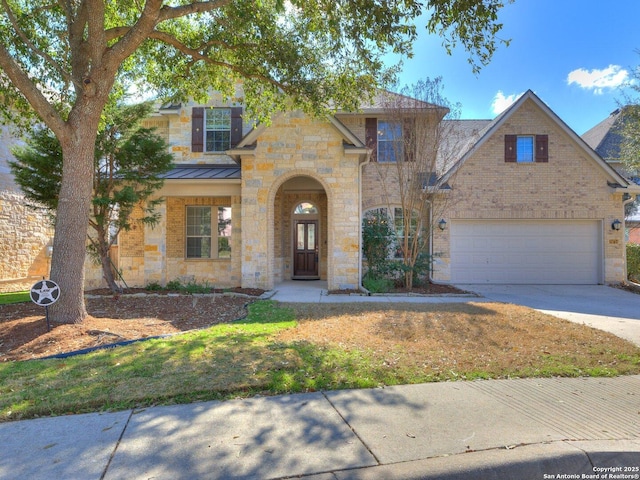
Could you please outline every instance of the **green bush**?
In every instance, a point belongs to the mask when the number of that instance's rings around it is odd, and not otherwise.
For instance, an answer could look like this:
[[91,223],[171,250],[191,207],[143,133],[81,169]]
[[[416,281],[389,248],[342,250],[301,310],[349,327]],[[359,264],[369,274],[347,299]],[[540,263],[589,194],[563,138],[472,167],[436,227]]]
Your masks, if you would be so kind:
[[149,291],[159,291],[163,290],[163,287],[157,282],[151,282],[145,286],[145,289]]
[[167,290],[174,291],[179,291],[183,288],[181,282],[178,280],[173,280],[168,282],[166,286]]
[[388,257],[392,242],[393,235],[393,231],[389,225],[387,216],[378,212],[372,211],[367,213],[363,221],[362,227],[363,247],[363,255],[366,260],[368,270],[366,275],[372,278],[379,278],[388,273],[389,263]]
[[214,289],[206,280],[202,285],[192,280],[185,284],[181,283],[181,281],[176,279],[168,282],[165,290],[176,292],[184,294],[205,294],[212,293]]
[[370,276],[366,276],[363,279],[363,285],[365,289],[372,293],[386,293],[390,291],[394,286],[394,282],[387,278],[376,277]]
[[629,243],[626,248],[627,256],[627,271],[629,279],[635,282],[640,282],[640,244]]

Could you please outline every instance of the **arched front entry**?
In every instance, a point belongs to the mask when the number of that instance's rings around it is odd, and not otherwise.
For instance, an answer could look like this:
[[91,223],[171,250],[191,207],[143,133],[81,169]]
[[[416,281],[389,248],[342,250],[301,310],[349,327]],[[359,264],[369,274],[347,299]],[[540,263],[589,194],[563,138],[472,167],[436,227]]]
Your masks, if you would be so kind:
[[280,186],[274,198],[274,252],[275,268],[274,275],[276,282],[291,279],[307,280],[320,279],[327,279],[328,263],[328,203],[326,191],[320,183],[312,177],[301,175],[289,179]]

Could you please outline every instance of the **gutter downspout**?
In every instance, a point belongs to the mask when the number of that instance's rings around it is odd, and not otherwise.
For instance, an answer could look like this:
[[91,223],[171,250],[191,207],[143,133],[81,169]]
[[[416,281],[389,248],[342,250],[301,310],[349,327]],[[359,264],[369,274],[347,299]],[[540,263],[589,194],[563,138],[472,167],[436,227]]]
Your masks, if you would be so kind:
[[363,161],[359,166],[358,191],[358,206],[359,214],[358,231],[359,235],[358,270],[358,289],[370,295],[370,292],[366,291],[363,286],[362,258],[362,233],[363,208],[362,201],[363,201],[362,194],[363,172],[364,166],[370,164],[371,153],[372,149],[367,149],[364,163]]

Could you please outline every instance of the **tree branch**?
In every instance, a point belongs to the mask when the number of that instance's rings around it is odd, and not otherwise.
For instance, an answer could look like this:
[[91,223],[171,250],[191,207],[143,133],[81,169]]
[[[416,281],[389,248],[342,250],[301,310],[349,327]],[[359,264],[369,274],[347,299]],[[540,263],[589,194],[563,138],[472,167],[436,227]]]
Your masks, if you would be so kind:
[[9,78],[13,84],[27,100],[35,111],[39,113],[42,119],[51,130],[58,135],[62,135],[65,128],[65,123],[47,99],[3,45],[0,42],[0,68]]
[[[156,30],[149,35],[149,37],[171,46],[175,48],[184,54],[191,57],[196,61],[200,60],[209,64],[223,67],[240,74],[245,78],[258,79],[272,84],[286,91],[288,87],[286,84],[279,82],[268,76],[248,71],[236,65],[228,63],[213,60],[204,54],[198,49],[194,49],[187,46],[171,35],[164,32],[161,32]],[[219,43],[224,45],[223,41]]]
[[163,6],[160,12],[159,20],[160,22],[172,19],[184,17],[184,16],[196,13],[203,13],[213,11],[224,7],[230,4],[231,0],[217,0],[219,1],[196,2],[189,4],[175,7]]
[[27,36],[20,27],[10,6],[6,0],[2,0],[2,5],[13,28],[20,40],[36,55],[40,57],[48,63],[66,80],[71,81],[70,77],[51,56],[38,48],[36,46]]

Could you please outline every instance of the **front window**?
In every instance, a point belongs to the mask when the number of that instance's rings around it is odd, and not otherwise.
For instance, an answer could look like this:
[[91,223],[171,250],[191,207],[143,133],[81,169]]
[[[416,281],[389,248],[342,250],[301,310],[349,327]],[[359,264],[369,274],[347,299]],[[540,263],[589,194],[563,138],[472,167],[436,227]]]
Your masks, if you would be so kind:
[[517,162],[522,163],[534,162],[534,136],[517,136],[516,148]]
[[403,159],[402,145],[402,128],[400,123],[380,120],[378,122],[378,135],[377,156],[378,162],[395,162],[399,159]]
[[218,258],[231,258],[231,235],[232,231],[231,220],[231,207],[218,207]]
[[[381,208],[370,210],[365,214],[365,222],[371,226],[375,226],[379,235],[385,235],[388,247],[388,258],[393,259],[403,259],[403,246],[406,234],[405,231],[404,210],[399,207],[389,209],[385,208]],[[419,227],[419,218],[418,213],[414,211],[411,218],[408,235],[409,244]]]
[[[232,231],[231,222],[231,207],[192,206],[186,206],[186,257],[195,259],[224,258],[230,258],[231,254],[231,235]],[[217,224],[216,228],[212,228],[212,222],[214,218]]]
[[205,111],[205,148],[207,152],[223,152],[231,148],[231,109],[227,108],[207,108]]

